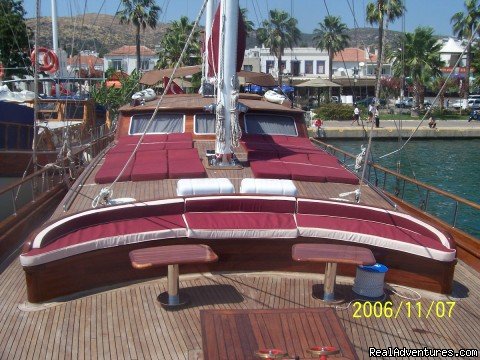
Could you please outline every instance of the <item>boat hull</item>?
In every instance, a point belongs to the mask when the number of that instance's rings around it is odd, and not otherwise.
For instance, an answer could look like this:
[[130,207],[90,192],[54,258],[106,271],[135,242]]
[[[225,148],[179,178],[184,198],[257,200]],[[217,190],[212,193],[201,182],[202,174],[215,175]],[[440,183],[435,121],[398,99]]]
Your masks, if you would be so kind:
[[[28,301],[34,303],[45,302],[53,299],[86,291],[92,292],[104,290],[104,287],[120,286],[126,282],[165,276],[168,269],[135,270],[130,266],[129,251],[144,247],[178,244],[205,244],[210,246],[219,257],[218,263],[198,266],[181,265],[180,273],[193,273],[201,271],[274,271],[324,273],[324,264],[299,263],[292,260],[291,249],[294,244],[302,242],[343,244],[344,242],[322,239],[300,238],[292,239],[189,239],[185,238],[169,239],[99,250],[31,267],[24,267],[27,285]],[[449,262],[443,262],[382,248],[366,246],[372,250],[378,262],[385,264],[389,269],[386,275],[387,282],[448,294],[452,289],[453,276],[456,260]],[[356,266],[341,264],[338,269],[338,275],[355,276]]]

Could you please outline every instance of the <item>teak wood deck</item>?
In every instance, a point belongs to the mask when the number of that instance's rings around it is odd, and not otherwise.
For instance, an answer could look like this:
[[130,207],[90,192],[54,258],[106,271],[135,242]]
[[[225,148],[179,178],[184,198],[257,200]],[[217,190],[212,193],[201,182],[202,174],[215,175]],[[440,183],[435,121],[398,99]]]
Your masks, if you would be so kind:
[[[23,271],[17,259],[1,269],[0,281],[0,360],[19,359],[202,359],[202,345],[200,311],[206,309],[294,309],[323,307],[322,302],[311,297],[312,287],[321,286],[322,278],[318,275],[279,273],[203,274],[180,277],[180,286],[188,292],[191,299],[190,307],[177,311],[169,312],[162,309],[156,300],[157,294],[167,289],[166,277],[112,289],[106,289],[35,311],[27,312],[18,308],[26,299],[26,290]],[[400,309],[396,318],[365,316],[363,310],[356,314],[359,307],[352,305],[347,309],[339,308],[335,310],[359,358],[368,358],[368,347],[384,348],[391,347],[452,349],[479,348],[478,334],[480,330],[480,285],[479,274],[460,261],[455,270],[454,299],[425,292],[419,302],[411,300],[412,310],[409,317],[406,306],[407,301],[391,293],[387,299],[392,301],[394,310]],[[427,319],[426,312],[433,301],[456,301],[450,317],[431,315]],[[351,279],[340,278],[336,290],[345,292],[351,288]],[[414,296],[412,292],[398,288],[403,295]],[[420,318],[417,313],[419,306],[422,311]]]

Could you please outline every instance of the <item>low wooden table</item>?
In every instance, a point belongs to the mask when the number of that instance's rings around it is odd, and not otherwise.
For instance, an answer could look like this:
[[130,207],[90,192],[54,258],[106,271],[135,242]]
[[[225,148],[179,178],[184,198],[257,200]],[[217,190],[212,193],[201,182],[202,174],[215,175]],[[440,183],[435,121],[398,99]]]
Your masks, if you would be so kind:
[[179,293],[179,264],[195,264],[215,262],[218,261],[218,257],[209,246],[200,244],[188,244],[186,245],[174,245],[154,247],[134,250],[129,253],[132,266],[136,269],[144,269],[164,266],[168,266],[168,291],[160,294],[157,299],[164,307],[169,308],[185,305],[188,301],[186,294]]
[[298,356],[302,359],[313,359],[309,350],[316,346],[331,346],[339,349],[343,359],[358,359],[355,351],[335,311],[331,308],[290,308],[292,309],[222,310],[200,310],[202,341],[204,360],[260,359],[254,354],[262,349],[277,349],[271,353],[288,352],[288,359],[292,359]]
[[323,301],[330,303],[334,303],[344,301],[341,299],[335,298],[334,291],[336,276],[337,264],[373,265],[377,262],[370,249],[357,246],[330,244],[303,243],[292,246],[292,257],[295,261],[318,262],[326,262],[325,275]]

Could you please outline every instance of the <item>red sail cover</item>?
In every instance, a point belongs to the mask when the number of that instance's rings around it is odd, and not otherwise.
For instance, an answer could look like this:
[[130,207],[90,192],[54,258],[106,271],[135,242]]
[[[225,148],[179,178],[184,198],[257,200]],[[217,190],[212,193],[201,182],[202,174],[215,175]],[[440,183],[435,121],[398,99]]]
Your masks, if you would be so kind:
[[[166,94],[184,94],[184,92],[182,88],[177,84],[173,81],[172,81],[169,88],[167,89]],[[164,88],[166,88],[170,79],[168,78],[170,77],[164,77],[163,80],[163,84]]]
[[[209,57],[208,60],[209,68],[208,72],[208,76],[214,76],[215,73],[218,73],[218,60],[220,32],[220,4],[216,11],[213,22],[211,36],[208,40]],[[246,34],[245,25],[239,8],[238,24],[237,47],[237,52],[236,71],[239,72],[242,68],[244,56],[246,45]]]

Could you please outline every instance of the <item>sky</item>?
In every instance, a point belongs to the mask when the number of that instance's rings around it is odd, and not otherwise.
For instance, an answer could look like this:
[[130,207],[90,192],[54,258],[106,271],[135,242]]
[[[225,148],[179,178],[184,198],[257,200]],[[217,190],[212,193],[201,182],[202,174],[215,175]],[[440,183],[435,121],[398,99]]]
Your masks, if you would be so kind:
[[[298,20],[298,28],[305,33],[312,33],[322,19],[329,13],[336,16],[340,16],[342,21],[350,28],[359,27],[369,27],[365,20],[365,8],[370,0],[239,0],[241,7],[247,8],[247,17],[257,26],[264,20],[268,18],[268,11],[272,9],[280,9],[286,11]],[[464,9],[464,0],[404,0],[407,10],[405,18],[405,30],[410,32],[419,26],[431,26],[437,35],[447,36],[452,35],[450,19],[453,14]],[[70,16],[84,13],[85,6],[87,13],[94,13],[115,14],[119,6],[120,0],[57,0],[58,16]],[[157,0],[157,5],[163,9],[160,18],[160,22],[169,22],[177,19],[181,16],[186,15],[192,20],[196,17],[204,0]],[[27,12],[26,18],[35,17],[35,0],[24,0],[24,7]],[[51,0],[42,0],[41,5],[41,16],[51,16]],[[389,29],[403,31],[402,20],[400,19],[389,25]]]

